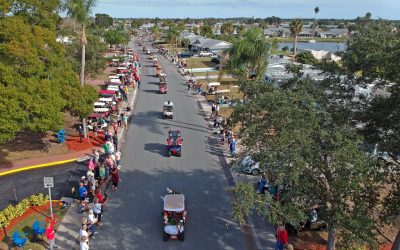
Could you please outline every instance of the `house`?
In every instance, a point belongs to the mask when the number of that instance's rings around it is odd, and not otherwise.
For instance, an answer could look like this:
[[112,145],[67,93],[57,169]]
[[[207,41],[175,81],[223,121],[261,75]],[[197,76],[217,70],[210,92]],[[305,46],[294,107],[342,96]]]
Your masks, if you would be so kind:
[[346,29],[331,29],[331,30],[324,32],[318,32],[318,36],[326,38],[335,37],[347,37],[348,35],[348,30]]
[[231,47],[232,45],[231,43],[219,40],[206,38],[203,37],[198,39],[190,43],[191,47],[192,50],[197,51],[210,51],[214,53],[216,53],[224,50]]
[[274,27],[269,27],[271,28],[264,29],[264,35],[267,37],[290,37],[290,29],[281,27],[276,28]]

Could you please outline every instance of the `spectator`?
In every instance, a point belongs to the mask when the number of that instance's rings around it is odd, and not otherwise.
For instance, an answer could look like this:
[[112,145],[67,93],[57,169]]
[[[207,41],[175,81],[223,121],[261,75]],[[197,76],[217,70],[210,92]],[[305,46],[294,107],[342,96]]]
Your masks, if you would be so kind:
[[55,243],[55,234],[54,227],[55,221],[51,220],[52,221],[48,221],[46,227],[45,234],[49,244],[49,249],[52,250],[55,248],[59,248],[58,247]]
[[79,124],[78,126],[78,130],[80,141],[81,144],[82,142],[83,134],[83,130],[82,125]]
[[121,152],[119,151],[118,150],[115,154],[116,163],[119,170],[121,167],[120,163],[122,162],[120,162],[121,156]]
[[79,192],[79,201],[82,202],[86,200],[87,193],[87,189],[84,187],[84,183],[82,182],[80,182],[79,185],[78,194]]
[[117,116],[117,121],[118,127],[121,127],[122,125],[122,116],[120,115]]
[[88,223],[88,227],[92,233],[92,237],[95,235],[93,234],[97,234],[95,227],[95,225],[98,221],[95,216],[92,208],[91,210],[90,208],[89,213],[87,219]]
[[88,239],[88,237],[84,236],[82,238],[81,236],[80,246],[80,250],[89,250]]
[[86,237],[86,241],[88,242],[89,235],[88,230],[88,228],[86,224],[87,223],[83,224],[82,223],[81,228],[79,234],[80,238],[85,237]]
[[117,191],[118,189],[118,182],[122,181],[121,180],[119,177],[118,169],[116,168],[114,168],[112,174],[111,178],[112,182],[112,189],[113,191]]
[[233,136],[232,137],[231,141],[229,145],[229,149],[230,151],[231,157],[234,157],[236,153],[236,141]]
[[118,149],[118,137],[117,133],[115,133],[112,138],[113,140],[113,142],[115,149],[116,152]]
[[103,206],[105,206],[107,202],[107,200],[106,200],[103,202],[101,202],[97,199],[94,200],[93,211],[95,216],[97,220],[97,224],[101,226],[103,223],[101,221],[103,209]]
[[124,128],[127,129],[128,120],[128,116],[124,113],[123,118],[124,124]]
[[92,127],[93,125],[93,129],[95,140],[97,137],[98,129],[96,124],[94,122],[93,124]]
[[279,250],[283,250],[284,248],[288,243],[288,235],[287,230],[286,230],[284,225],[279,225],[277,229],[276,236],[277,234],[277,238],[276,249]]

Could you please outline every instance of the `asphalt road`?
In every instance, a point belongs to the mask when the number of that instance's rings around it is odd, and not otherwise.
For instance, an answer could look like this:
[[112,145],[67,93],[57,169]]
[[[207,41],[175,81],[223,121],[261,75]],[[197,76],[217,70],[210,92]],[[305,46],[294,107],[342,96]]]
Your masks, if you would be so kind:
[[[111,200],[106,209],[103,220],[104,224],[95,240],[91,241],[91,248],[98,249],[239,249],[249,249],[249,241],[238,225],[231,221],[230,195],[227,191],[227,182],[221,167],[219,156],[215,146],[216,140],[207,126],[195,98],[187,93],[186,85],[176,69],[165,59],[159,56],[163,69],[167,74],[169,92],[165,95],[158,94],[158,80],[155,76],[155,70],[145,55],[141,54],[142,73],[141,86],[133,116],[127,133],[122,151],[122,168],[120,172],[121,182],[119,191],[111,193]],[[185,229],[185,242],[175,241],[162,242],[162,201],[160,197],[165,194],[167,186],[186,195],[186,204],[188,211],[188,219]],[[168,129],[178,129],[182,131],[183,142],[182,157],[167,157],[166,144]],[[167,120],[162,118],[162,103],[169,100],[175,103],[174,120]]]
[[43,187],[43,177],[53,177],[55,186],[52,189],[52,199],[59,199],[63,196],[71,197],[71,188],[78,185],[79,177],[86,175],[87,167],[87,162],[83,162],[79,163],[74,163],[66,164],[27,171],[23,171],[15,174],[3,176],[0,177],[0,211],[10,204],[16,204],[16,202],[28,197],[32,194],[42,193],[47,194],[48,190]]

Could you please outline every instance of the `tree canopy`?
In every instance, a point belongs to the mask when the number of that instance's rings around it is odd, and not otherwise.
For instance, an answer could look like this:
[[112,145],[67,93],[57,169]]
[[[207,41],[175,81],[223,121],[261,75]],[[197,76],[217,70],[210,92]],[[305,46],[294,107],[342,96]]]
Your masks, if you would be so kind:
[[113,18],[107,14],[101,14],[99,13],[95,15],[95,24],[103,28],[108,28],[112,26],[113,24]]
[[105,38],[107,42],[111,45],[125,44],[128,43],[129,39],[129,35],[125,30],[119,29],[109,29],[105,34]]
[[[0,19],[0,107],[2,111],[0,115],[0,142],[5,142],[13,138],[19,132],[24,130],[39,131],[56,130],[62,128],[63,124],[62,112],[67,111],[74,115],[84,116],[91,112],[91,106],[97,94],[93,88],[80,86],[76,75],[66,58],[63,45],[56,41],[56,31],[55,26],[59,19],[58,15],[54,15],[60,6],[53,1],[45,1],[47,3],[19,1],[13,1],[13,6],[25,6],[14,10],[11,14]],[[43,17],[32,23],[38,15]]]

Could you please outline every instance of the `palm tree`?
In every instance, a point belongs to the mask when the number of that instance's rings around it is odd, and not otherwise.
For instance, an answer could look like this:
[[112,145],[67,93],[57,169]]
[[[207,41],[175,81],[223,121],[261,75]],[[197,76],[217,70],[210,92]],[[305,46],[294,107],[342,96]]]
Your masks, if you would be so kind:
[[170,27],[169,25],[169,30],[167,32],[167,38],[168,40],[171,45],[175,44],[175,49],[177,48],[178,40],[180,40],[180,35],[181,33],[179,29],[176,25],[171,25]]
[[315,7],[314,10],[315,15],[314,22],[315,22],[314,29],[314,35],[315,37],[316,30],[318,26],[317,21],[317,14],[318,14],[320,10],[319,11],[319,7]]
[[320,10],[319,11],[319,7],[315,7],[314,9],[315,17],[315,21],[317,17],[317,13],[318,14]]
[[232,47],[228,49],[224,52],[224,56],[228,57],[228,70],[245,82],[249,77],[259,78],[263,76],[267,67],[267,58],[269,54],[271,49],[271,45],[265,38],[262,30],[258,28],[251,28],[244,33],[243,38],[234,43]]
[[297,43],[298,35],[302,30],[303,24],[301,20],[299,19],[294,19],[290,24],[290,31],[291,33],[294,37],[294,48],[293,55],[296,56],[297,48]]
[[227,22],[222,25],[220,30],[222,34],[226,34],[230,35],[233,34],[234,30],[234,28],[232,22]]
[[[81,61],[80,82],[83,87],[85,84],[85,52],[87,43],[86,32],[86,26],[89,22],[89,18],[92,11],[96,3],[96,0],[66,0],[65,5],[68,15],[76,20],[81,26],[81,37],[80,41],[81,45],[81,56],[82,54]],[[87,138],[86,118],[83,118],[83,123],[84,137]]]
[[154,40],[158,40],[160,36],[160,32],[158,27],[156,26],[152,26],[150,29],[151,34]]

